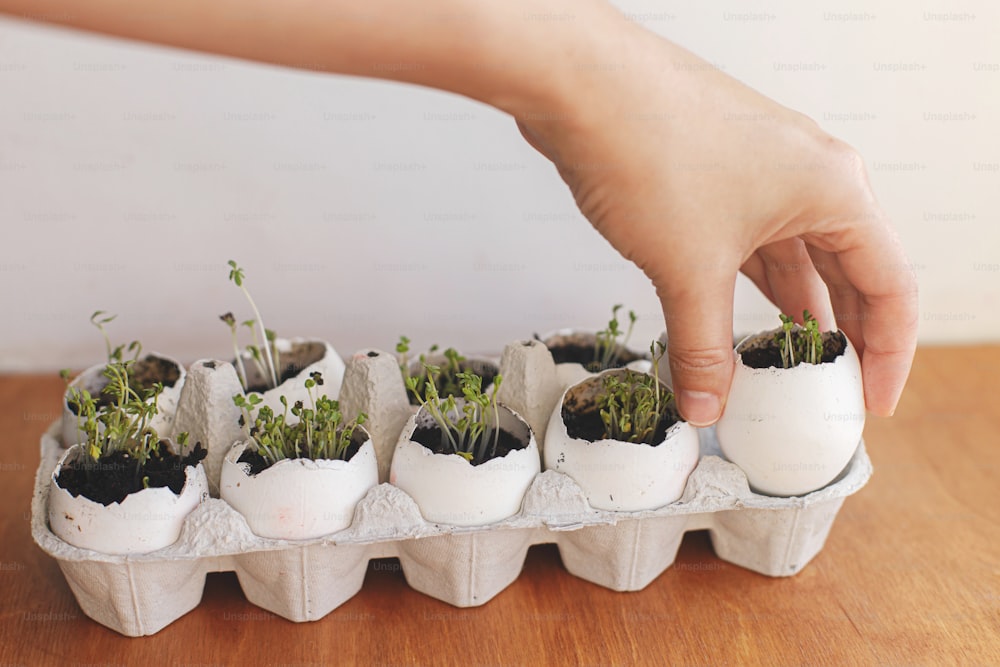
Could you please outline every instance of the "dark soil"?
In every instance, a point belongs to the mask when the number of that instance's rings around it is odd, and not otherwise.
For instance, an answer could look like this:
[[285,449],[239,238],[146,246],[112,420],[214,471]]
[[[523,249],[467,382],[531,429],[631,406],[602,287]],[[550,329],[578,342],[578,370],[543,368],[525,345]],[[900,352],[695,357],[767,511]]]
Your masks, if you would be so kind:
[[96,502],[106,505],[122,501],[130,494],[144,489],[143,480],[148,477],[148,487],[166,487],[179,496],[186,480],[185,467],[197,465],[207,455],[207,451],[198,442],[185,457],[170,452],[166,441],[161,441],[158,453],[154,454],[140,470],[136,460],[123,452],[116,452],[102,458],[95,464],[88,456],[85,460],[78,460],[63,466],[56,480],[57,484],[75,497],[82,495]]
[[[325,344],[310,341],[302,343],[297,342],[292,344],[291,350],[280,354],[279,364],[280,363],[278,383],[279,385],[287,380],[295,377],[307,367],[321,360],[326,352]],[[249,375],[247,393],[255,392],[262,393],[270,389],[268,382],[258,374],[252,360],[244,359],[247,374]]]
[[[584,404],[574,404],[568,399],[561,411],[562,417],[570,437],[584,440],[588,442],[595,442],[606,439],[604,425],[596,405],[591,402]],[[668,411],[658,425],[653,438],[653,445],[646,443],[635,443],[655,446],[665,441],[667,430],[678,421],[678,416],[672,409]]]
[[[254,449],[247,447],[243,451],[237,461],[241,463],[249,464],[250,468],[249,474],[252,476],[256,475],[270,467],[272,464]],[[366,442],[368,435],[362,431],[356,430],[352,439],[352,443],[346,450],[343,460],[350,461],[357,453],[362,445]],[[310,458],[305,455],[300,458]]]
[[[598,402],[603,390],[605,375],[590,377],[566,391],[561,410],[561,415],[569,436],[589,442],[595,442],[606,438],[604,424],[600,417]],[[665,413],[653,434],[653,444],[645,443],[634,443],[655,446],[664,441],[668,430],[681,419],[673,401],[667,403]],[[627,370],[612,371],[618,378],[627,382],[630,376],[643,376],[639,372]],[[661,382],[660,384],[664,392],[668,392],[669,388]]]
[[132,364],[131,375],[135,383],[147,389],[158,381],[165,387],[173,387],[180,377],[180,370],[176,364],[163,358],[152,355],[148,355]]
[[[757,369],[772,368],[783,368],[779,344],[771,332],[754,337],[738,348],[743,364],[748,367]],[[829,363],[834,361],[843,354],[846,347],[846,338],[842,332],[822,332],[823,350],[820,363]]]
[[[442,447],[442,436],[441,429],[435,425],[430,427],[418,427],[411,436],[411,440],[420,444],[435,453],[442,454],[448,454],[453,453]],[[493,456],[481,460],[473,459],[470,463],[474,466],[483,464],[494,458],[501,458],[512,451],[526,448],[528,443],[520,440],[508,431],[501,429],[499,438]]]
[[[176,364],[163,358],[152,355],[147,356],[134,362],[131,367],[129,375],[131,387],[136,390],[147,390],[159,381],[165,388],[174,386],[180,377],[180,370]],[[101,390],[95,397],[98,409],[115,404],[116,399],[112,394],[104,392],[104,388],[107,387],[108,379],[101,377]],[[67,407],[74,414],[78,414],[77,406],[67,403]]]
[[[491,362],[482,360],[467,360],[459,362],[459,371],[464,372],[471,372],[482,378],[481,390],[485,391],[499,373],[498,367]],[[440,363],[434,362],[441,367],[443,373],[434,381],[442,398],[446,398],[449,395],[462,396],[459,386],[458,378],[451,375],[446,366],[446,360]],[[408,398],[411,405],[420,405],[419,401],[414,394],[407,389]],[[411,366],[411,373],[418,372]],[[429,359],[428,363],[434,361]],[[420,372],[424,371],[421,367]]]
[[[590,372],[598,372],[615,368],[621,368],[632,362],[647,358],[643,355],[638,354],[620,345],[617,346],[618,355],[616,361],[606,366],[594,360],[596,342],[593,334],[583,334],[585,335],[556,336],[542,342],[548,347],[556,363],[579,363]],[[540,339],[536,334],[536,339]]]

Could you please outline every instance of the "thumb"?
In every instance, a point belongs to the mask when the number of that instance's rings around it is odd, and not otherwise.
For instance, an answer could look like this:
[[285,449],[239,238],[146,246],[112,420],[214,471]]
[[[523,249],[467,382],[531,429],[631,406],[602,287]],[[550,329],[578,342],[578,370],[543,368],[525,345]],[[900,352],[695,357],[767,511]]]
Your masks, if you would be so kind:
[[[667,326],[669,361],[676,398],[681,416],[694,426],[708,426],[718,420],[722,412],[731,382],[734,362],[732,327],[733,298],[736,277],[713,271],[710,276],[700,270],[660,285],[654,280],[662,305]],[[692,275],[697,275],[700,280],[691,280]]]

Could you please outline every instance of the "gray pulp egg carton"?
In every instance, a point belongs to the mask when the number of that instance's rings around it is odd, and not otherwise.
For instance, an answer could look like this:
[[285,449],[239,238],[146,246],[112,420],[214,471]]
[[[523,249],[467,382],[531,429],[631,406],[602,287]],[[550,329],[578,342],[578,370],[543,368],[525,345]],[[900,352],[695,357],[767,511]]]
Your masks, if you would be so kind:
[[[776,498],[753,494],[741,469],[723,459],[711,429],[701,429],[701,457],[679,501],[652,511],[616,512],[591,509],[581,488],[567,475],[553,471],[540,472],[528,490],[520,513],[487,527],[465,528],[425,522],[413,498],[384,480],[391,451],[411,411],[393,355],[362,350],[348,362],[340,399],[347,414],[366,411],[383,478],[358,505],[351,527],[326,537],[292,542],[254,536],[243,517],[220,498],[211,497],[188,515],[177,543],[150,554],[118,556],[73,547],[53,535],[46,522],[50,474],[63,450],[57,423],[41,438],[41,456],[32,503],[32,534],[39,546],[57,560],[85,615],[126,636],[154,634],[201,603],[207,572],[234,571],[248,601],[286,619],[299,622],[321,619],[360,591],[371,558],[397,557],[410,587],[458,607],[481,606],[517,579],[530,545],[555,542],[566,569],[575,576],[619,592],[643,589],[672,564],[685,531],[708,529],[716,554],[726,561],[772,577],[797,574],[822,548],[842,502],[867,482],[872,469],[862,442],[842,475],[827,487],[799,498]],[[222,454],[240,436],[231,397],[239,387],[233,367],[223,362],[197,362],[189,368],[174,424],[208,447],[207,470],[210,483],[217,489]],[[549,351],[536,340],[509,344],[501,360],[501,399],[526,419],[537,437],[544,437],[546,423],[563,390]]]

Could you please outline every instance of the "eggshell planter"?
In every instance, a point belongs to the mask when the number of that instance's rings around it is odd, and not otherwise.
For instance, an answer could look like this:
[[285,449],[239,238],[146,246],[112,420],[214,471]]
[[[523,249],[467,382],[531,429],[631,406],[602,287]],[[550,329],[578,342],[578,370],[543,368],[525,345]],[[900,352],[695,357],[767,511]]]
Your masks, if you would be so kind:
[[[718,558],[769,576],[794,576],[820,552],[842,502],[866,483],[872,468],[861,444],[842,475],[823,489],[800,497],[779,498],[753,494],[741,469],[722,458],[712,429],[700,429],[700,459],[680,499],[657,509],[628,512],[592,508],[580,486],[567,475],[550,469],[534,476],[515,515],[485,526],[462,526],[426,521],[414,499],[397,486],[380,482],[357,505],[351,526],[330,535],[293,541],[255,536],[245,518],[222,498],[208,498],[187,515],[177,542],[150,554],[112,555],[73,546],[54,534],[48,521],[51,474],[63,452],[58,439],[58,423],[42,436],[30,526],[35,542],[58,563],[84,614],[128,637],[154,634],[200,604],[208,572],[234,571],[248,602],[289,620],[300,622],[322,618],[362,590],[370,559],[396,557],[411,588],[461,608],[487,603],[518,577],[530,545],[554,542],[569,574],[616,591],[642,590],[673,563],[685,531],[707,530]],[[347,359],[341,404],[348,418],[363,410],[376,451],[391,451],[411,414],[394,354],[368,349]],[[235,372],[227,362],[205,360],[192,364],[177,413],[186,431],[210,451],[229,451],[235,441],[231,398]],[[502,395],[528,407],[559,399],[546,398],[557,383],[552,357],[538,341],[518,341],[507,346],[501,359]],[[528,418],[535,433],[545,433],[548,418],[537,412]]]
[[596,410],[595,401],[601,387],[603,377],[610,374],[623,375],[623,371],[611,370],[588,378],[566,390],[549,420],[544,458],[546,469],[565,473],[576,481],[584,492],[591,507],[611,511],[635,511],[656,509],[679,499],[683,493],[688,477],[697,465],[699,457],[699,439],[696,429],[686,422],[679,420],[669,427],[663,440],[652,445],[607,439],[591,441],[570,436],[564,418],[568,410]]
[[[551,350],[556,349],[553,358],[558,359],[558,348],[563,346],[584,347],[594,348],[597,339],[595,332],[578,329],[567,328],[551,332],[541,338],[542,343]],[[597,374],[580,363],[564,361],[556,361],[557,377],[559,382],[564,389]],[[622,367],[645,372],[650,369],[651,363],[648,358],[648,353],[618,343],[621,357],[625,362]]]
[[50,476],[48,508],[48,521],[53,534],[74,547],[118,555],[149,553],[166,547],[177,541],[186,518],[209,494],[203,466],[188,466],[185,471],[185,484],[178,496],[166,487],[154,487],[132,493],[119,503],[105,505],[80,495],[76,497],[58,485],[57,479],[63,466],[85,456],[82,445],[74,445],[62,454]]
[[423,517],[429,522],[463,526],[480,526],[498,522],[515,514],[520,510],[525,492],[540,470],[540,459],[537,445],[529,426],[517,415],[501,404],[499,421],[501,429],[513,435],[524,447],[477,465],[456,454],[438,454],[410,438],[418,427],[434,427],[435,423],[425,409],[420,409],[407,423],[399,439],[390,470],[390,483],[400,488],[415,500]]
[[798,496],[812,492],[831,483],[844,471],[858,447],[865,421],[865,406],[860,361],[854,347],[842,332],[837,332],[845,344],[844,350],[834,361],[817,364],[802,363],[791,368],[752,368],[744,364],[741,352],[774,336],[778,329],[744,339],[737,347],[735,370],[725,411],[717,426],[718,439],[724,456],[744,470],[751,488],[758,493],[774,496]]
[[[286,377],[277,387],[258,392],[262,398],[262,405],[266,405],[279,412],[284,409],[279,400],[284,395],[290,406],[300,399],[308,405],[309,396],[305,383],[312,373],[318,372],[322,373],[324,385],[313,390],[318,395],[326,395],[332,398],[337,398],[340,392],[345,370],[344,362],[333,347],[323,340],[301,338],[285,339],[279,338],[274,342],[281,355],[277,363],[281,365],[281,375]],[[250,389],[262,385],[264,381],[248,353],[244,350],[241,354]],[[289,358],[294,355],[296,360],[292,363]],[[297,372],[289,376],[291,369]]]
[[260,537],[285,540],[306,540],[332,534],[349,526],[353,519],[356,505],[378,482],[378,468],[372,440],[359,428],[358,432],[363,434],[364,442],[350,460],[284,459],[254,475],[249,473],[250,465],[237,461],[249,443],[237,443],[224,458],[221,474],[221,497],[243,516],[252,532]]
[[[462,371],[471,371],[483,377],[484,381],[482,387],[483,392],[488,394],[494,377],[499,373],[499,367],[493,359],[479,356],[465,358],[459,365]],[[439,352],[426,356],[424,363],[443,367],[448,363],[446,357]],[[422,363],[419,359],[409,361],[408,365],[409,373],[414,376],[423,372]],[[407,397],[413,407],[413,412],[416,413],[420,406],[407,390]]]
[[[151,353],[144,356],[143,360],[152,359],[175,366],[178,372],[178,379],[171,384],[164,383],[163,390],[157,400],[158,412],[149,423],[161,437],[171,437],[175,434],[171,430],[179,398],[186,376],[185,368],[177,361],[165,355],[157,353]],[[109,382],[103,374],[107,364],[102,363],[89,367],[72,380],[70,386],[86,390],[93,396],[97,397]],[[67,389],[63,403],[61,425],[61,441],[65,447],[85,441],[87,436],[78,427],[78,418],[68,404],[69,393]]]

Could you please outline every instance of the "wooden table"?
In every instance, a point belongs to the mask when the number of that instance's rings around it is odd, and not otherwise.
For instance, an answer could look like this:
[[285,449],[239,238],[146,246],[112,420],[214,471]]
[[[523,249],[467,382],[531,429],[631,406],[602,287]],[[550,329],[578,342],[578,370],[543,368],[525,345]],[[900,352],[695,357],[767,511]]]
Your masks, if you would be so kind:
[[552,545],[532,547],[520,579],[481,608],[457,609],[408,589],[396,560],[372,560],[362,592],[322,620],[301,625],[285,621],[247,603],[232,573],[210,575],[201,606],[154,636],[129,640],[97,624],[81,613],[56,563],[33,544],[29,530],[29,504],[41,433],[57,416],[62,384],[56,376],[0,376],[0,435],[0,665],[181,665],[186,664],[295,665],[561,665],[689,665],[1000,664],[1000,347],[921,348],[908,389],[894,419],[869,419],[865,436],[876,473],[868,486],[845,502],[824,550],[797,577],[770,579],[716,559],[704,532],[687,534],[675,564],[642,592],[619,594],[574,578],[563,569]]

